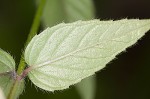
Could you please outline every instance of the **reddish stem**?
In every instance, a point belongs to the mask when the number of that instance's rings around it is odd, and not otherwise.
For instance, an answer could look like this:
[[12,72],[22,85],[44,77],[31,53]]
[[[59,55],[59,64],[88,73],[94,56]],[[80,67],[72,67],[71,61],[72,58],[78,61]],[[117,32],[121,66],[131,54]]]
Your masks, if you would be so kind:
[[26,77],[31,70],[33,68],[30,66],[31,67],[26,68],[21,75],[17,77],[18,82],[19,81]]

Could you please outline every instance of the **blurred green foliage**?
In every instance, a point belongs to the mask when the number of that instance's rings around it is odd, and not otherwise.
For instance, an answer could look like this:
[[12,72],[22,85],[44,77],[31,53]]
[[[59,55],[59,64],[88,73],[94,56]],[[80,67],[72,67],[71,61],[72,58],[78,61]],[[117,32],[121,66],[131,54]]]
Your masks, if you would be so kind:
[[[112,62],[103,70],[97,73],[96,77],[97,79],[96,95],[95,99],[150,99],[150,94],[149,96],[150,88],[150,84],[149,86],[150,80],[149,76],[150,74],[150,44],[149,46],[150,38],[150,33],[147,33],[145,37],[137,43],[134,47],[128,49],[126,53],[122,53],[121,55],[118,55],[117,59]],[[35,12],[36,8],[35,1],[33,0],[1,0],[0,3],[0,48],[1,48],[9,52],[13,55],[18,63],[20,58],[20,55],[23,50],[24,43],[26,39],[30,29]],[[148,0],[93,0],[96,8],[96,18],[105,19],[119,19],[128,17],[129,18],[150,18],[150,12],[149,14],[150,5],[149,7],[150,1]],[[54,93],[42,91],[35,87],[27,78],[26,88],[23,94],[19,99],[30,99],[34,98],[39,99],[70,99],[68,98],[75,99],[81,99],[77,91],[73,85],[70,89],[54,92]],[[60,8],[56,8],[53,4],[53,11],[57,10],[57,13],[53,12],[53,14],[62,17]]]

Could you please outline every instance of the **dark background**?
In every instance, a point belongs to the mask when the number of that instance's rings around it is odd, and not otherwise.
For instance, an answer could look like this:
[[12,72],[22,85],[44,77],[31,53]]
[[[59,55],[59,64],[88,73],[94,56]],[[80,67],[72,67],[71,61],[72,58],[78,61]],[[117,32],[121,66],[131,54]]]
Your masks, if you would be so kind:
[[[113,60],[112,62],[108,64],[106,68],[96,74],[97,81],[96,94],[95,99],[150,99],[150,31],[133,47],[127,49],[127,52],[117,56],[117,59]],[[29,32],[33,18],[36,8],[34,0],[0,0],[0,48],[1,48],[9,52],[14,56],[17,64],[19,61],[23,46]],[[102,19],[104,20],[111,19],[134,18],[146,19],[150,18],[150,0],[93,0],[96,7],[96,18]],[[34,86],[29,80],[27,80],[26,87],[25,91],[23,93],[20,97],[20,99],[49,99],[81,99],[77,91],[73,86],[69,89],[63,91],[49,92],[42,91]]]

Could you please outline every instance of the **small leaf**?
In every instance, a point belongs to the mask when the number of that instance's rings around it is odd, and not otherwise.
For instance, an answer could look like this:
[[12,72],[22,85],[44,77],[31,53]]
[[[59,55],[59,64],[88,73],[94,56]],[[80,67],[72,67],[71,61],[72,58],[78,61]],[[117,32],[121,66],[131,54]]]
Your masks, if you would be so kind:
[[12,87],[14,80],[13,75],[14,77],[15,66],[15,62],[13,58],[6,52],[0,49],[0,86],[4,92],[5,94],[5,96],[7,96],[9,92],[11,87]]
[[2,73],[15,70],[15,62],[13,58],[6,52],[1,49],[0,50],[0,73]]
[[[0,86],[4,92],[6,97],[8,97],[8,95],[10,92],[13,85],[15,81],[14,78],[10,77],[13,75],[2,75],[4,76],[0,76]],[[22,92],[23,92],[24,88],[24,80],[21,80],[18,84],[16,88],[16,93],[14,97],[16,97],[13,99],[17,99]],[[0,97],[0,99],[1,99],[1,98]]]
[[[7,53],[4,51],[0,49],[0,86],[2,89],[6,97],[7,97],[11,90],[11,86],[12,88],[14,81],[15,83],[15,77],[16,79],[15,75],[16,77],[15,70],[15,62],[12,56]],[[16,92],[18,94],[15,94],[15,99],[17,99],[17,98],[23,91],[24,86],[24,82],[25,81],[21,80],[18,85],[20,87],[17,87]]]
[[138,39],[140,39],[150,28],[150,20],[144,20],[132,19],[128,20],[124,18],[123,20],[113,21],[101,21],[97,20],[87,21],[78,21],[73,23],[65,24],[63,23],[53,27],[47,29],[40,34],[35,36],[32,40],[27,47],[25,51],[25,60],[28,65],[32,67],[32,69],[29,73],[29,77],[33,83],[37,86],[41,88],[49,91],[60,90],[68,88],[69,86],[79,82],[83,79],[91,75],[105,67],[107,63],[114,59],[116,55],[123,51],[128,47],[136,43]]

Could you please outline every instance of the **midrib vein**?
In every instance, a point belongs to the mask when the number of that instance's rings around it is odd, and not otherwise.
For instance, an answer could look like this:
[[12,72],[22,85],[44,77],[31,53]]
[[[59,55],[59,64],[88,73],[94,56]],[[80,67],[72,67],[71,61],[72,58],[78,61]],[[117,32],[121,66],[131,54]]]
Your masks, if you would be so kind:
[[[43,66],[48,65],[63,59],[67,57],[71,56],[76,53],[80,51],[83,51],[88,49],[91,48],[95,47],[101,44],[102,43],[97,43],[97,44],[90,46],[89,46],[85,48],[76,50],[65,55],[59,57],[55,59],[42,63],[38,65],[33,65],[33,69],[38,69],[36,68],[45,67]],[[138,27],[134,29],[132,31],[128,31],[130,32],[134,31],[138,29],[144,28],[145,26],[150,25],[150,23],[148,23],[142,26],[139,27],[141,28]],[[100,49],[104,49],[106,48],[102,48]],[[107,30],[108,30],[108,29],[107,28]],[[127,33],[128,33],[128,32],[127,31]]]
[[[51,64],[55,62],[63,59],[67,57],[71,56],[76,53],[80,51],[83,51],[88,49],[91,48],[95,47],[101,44],[101,43],[97,44],[96,44],[92,46],[89,46],[85,48],[77,50],[74,51],[62,56],[53,60],[45,62],[41,64],[37,65],[33,65],[33,68],[37,68],[35,69],[42,67],[46,65]],[[102,47],[102,49],[103,49],[103,48]]]

